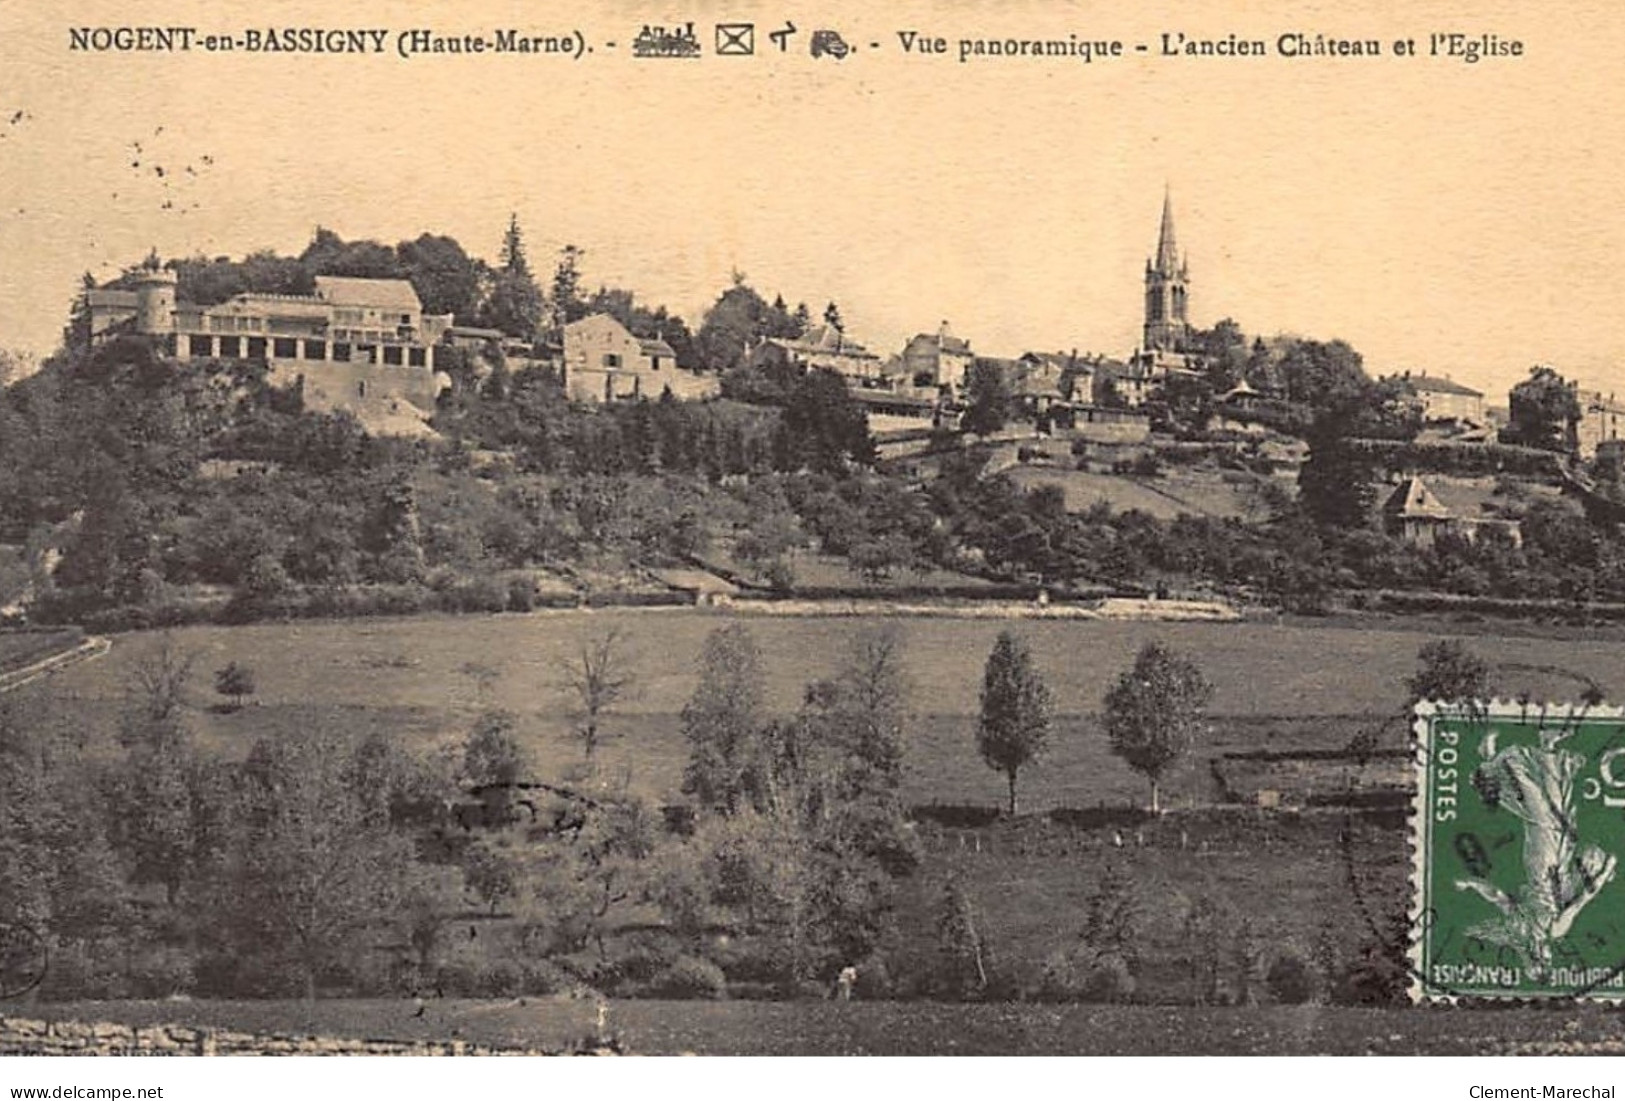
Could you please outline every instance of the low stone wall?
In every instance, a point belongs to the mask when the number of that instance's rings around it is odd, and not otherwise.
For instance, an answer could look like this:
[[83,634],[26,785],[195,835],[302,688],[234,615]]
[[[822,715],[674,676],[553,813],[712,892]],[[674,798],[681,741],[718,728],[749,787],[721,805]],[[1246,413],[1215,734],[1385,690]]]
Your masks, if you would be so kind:
[[433,411],[438,394],[434,373],[430,369],[377,364],[279,360],[273,364],[273,379],[281,385],[303,377],[305,407],[316,411],[329,412],[339,409],[353,410],[370,399],[374,403],[391,399],[410,402],[426,413]]
[[388,1040],[321,1037],[286,1034],[259,1034],[212,1028],[169,1025],[135,1026],[103,1022],[51,1021],[0,1017],[0,1055],[191,1056],[226,1055],[403,1055],[426,1056],[563,1054],[534,1049],[493,1047],[456,1040]]

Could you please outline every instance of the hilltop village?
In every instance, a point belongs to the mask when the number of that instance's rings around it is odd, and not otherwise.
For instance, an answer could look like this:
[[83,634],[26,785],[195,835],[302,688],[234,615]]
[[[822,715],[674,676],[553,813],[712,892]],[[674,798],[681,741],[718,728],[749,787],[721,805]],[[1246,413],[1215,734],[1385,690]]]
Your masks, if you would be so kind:
[[1615,525],[1625,511],[1619,424],[1625,405],[1539,364],[1501,402],[1423,365],[1373,378],[1347,342],[1248,332],[1230,318],[1203,329],[1191,322],[1192,278],[1167,197],[1143,276],[1142,340],[1126,352],[1032,349],[995,357],[941,319],[892,349],[877,349],[849,330],[833,300],[820,313],[763,295],[738,272],[695,327],[624,288],[586,289],[578,247],[564,249],[544,290],[513,219],[495,266],[470,257],[454,239],[425,235],[394,247],[319,230],[302,256],[163,260],[155,254],[105,285],[87,278],[56,356],[0,399],[0,609],[13,620],[142,623],[429,608],[496,610],[588,602],[844,597],[1033,599],[1084,606],[1111,597],[1193,597],[1230,608],[1460,610],[1539,616],[1606,615],[1625,598],[1625,566]]
[[[1625,470],[1616,403],[1539,364],[1500,403],[1421,364],[1374,378],[1348,342],[1194,324],[1195,282],[1166,199],[1143,271],[1140,337],[1131,350],[990,349],[938,318],[892,348],[850,331],[838,302],[809,308],[735,274],[695,324],[627,289],[587,284],[574,246],[538,277],[515,218],[493,265],[431,234],[389,245],[318,230],[300,256],[146,259],[109,282],[85,279],[56,356],[0,391],[0,925],[43,1013],[253,1021],[278,1033],[308,1028],[323,995],[363,1035],[472,1036],[501,1020],[568,1050],[620,1050],[703,1018],[759,1038],[853,1026],[832,1045],[940,1047],[945,1022],[1002,1020],[1054,1049],[1163,1050],[1225,1034],[1229,1050],[1271,1049],[1310,1018],[1211,1011],[1315,1003],[1314,1026],[1359,1050],[1416,1032],[1409,1011],[1416,699],[1601,699],[1619,691],[1618,632],[1591,626],[1625,614]],[[1055,1003],[1140,1003],[1126,1014],[1056,1015]],[[740,1002],[736,1017],[693,1013],[689,999]]]

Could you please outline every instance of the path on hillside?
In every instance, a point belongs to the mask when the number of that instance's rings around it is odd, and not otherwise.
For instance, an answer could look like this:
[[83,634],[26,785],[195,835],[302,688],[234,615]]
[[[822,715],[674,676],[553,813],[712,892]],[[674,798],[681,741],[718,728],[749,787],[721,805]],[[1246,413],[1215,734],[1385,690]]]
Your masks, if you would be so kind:
[[105,637],[93,636],[84,639],[72,649],[48,656],[19,669],[0,675],[0,694],[18,689],[43,677],[78,663],[100,657],[111,649],[111,641]]

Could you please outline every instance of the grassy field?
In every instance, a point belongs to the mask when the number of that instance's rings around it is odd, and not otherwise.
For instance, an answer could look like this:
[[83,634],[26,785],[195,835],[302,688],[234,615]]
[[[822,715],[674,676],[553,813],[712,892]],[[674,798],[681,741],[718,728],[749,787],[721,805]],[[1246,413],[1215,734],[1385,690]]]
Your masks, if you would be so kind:
[[[490,706],[512,710],[539,773],[555,775],[579,761],[558,666],[587,635],[615,626],[628,634],[639,690],[610,720],[601,764],[655,798],[672,797],[685,753],[675,718],[695,686],[697,658],[707,633],[732,621],[746,622],[761,645],[771,707],[792,711],[808,681],[830,674],[852,634],[871,619],[762,617],[704,610],[616,610],[187,628],[174,633],[175,645],[196,654],[193,694],[201,737],[229,756],[244,752],[257,736],[326,721],[360,733],[380,729],[421,750],[462,737],[477,711]],[[1059,717],[1047,756],[1022,782],[1026,806],[1033,810],[1139,799],[1143,782],[1107,751],[1092,717],[1106,688],[1146,640],[1158,638],[1196,658],[1215,685],[1213,733],[1203,753],[1242,748],[1337,748],[1363,729],[1380,727],[1385,745],[1403,746],[1404,724],[1384,718],[1396,715],[1417,650],[1432,634],[1396,628],[1264,623],[1233,624],[903,619],[916,719],[907,753],[907,797],[916,802],[996,802],[1003,784],[974,754],[973,731],[983,662],[999,629],[1009,626],[1027,639],[1051,688]],[[1625,645],[1615,639],[1472,637],[1471,646],[1497,665],[1518,666],[1507,677],[1538,696],[1576,697],[1582,676],[1596,680],[1613,699],[1625,694]],[[93,728],[110,729],[136,665],[159,645],[159,635],[121,634],[106,658],[67,670],[32,691],[49,692]],[[212,672],[232,660],[252,666],[259,684],[255,703],[234,714],[213,714]],[[1169,787],[1176,802],[1211,798],[1205,755],[1186,762]]]
[[1181,515],[1204,515],[1218,518],[1258,516],[1261,506],[1258,492],[1252,480],[1227,480],[1216,472],[1174,471],[1155,478],[1132,477],[1067,469],[1070,459],[1060,459],[1055,466],[1014,466],[1006,473],[1023,490],[1049,484],[1061,486],[1068,511],[1081,512],[1102,501],[1115,511],[1140,510],[1165,521]]
[[[1502,1010],[1487,1019],[1483,1014],[1423,1007],[1395,1010],[1276,1006],[1262,1009],[833,1002],[667,1002],[647,1000],[610,1003],[609,1025],[628,1051],[646,1055],[966,1055],[1413,1054],[1618,1053],[1625,1048],[1625,1022],[1613,1008],[1568,1005]],[[295,1002],[91,1002],[15,1008],[18,1016],[231,1028],[245,1031],[400,1039],[454,1037],[492,1045],[566,1048],[593,1034],[596,1005],[589,1001],[530,999],[509,1001],[435,1001],[420,1020],[408,1000]]]

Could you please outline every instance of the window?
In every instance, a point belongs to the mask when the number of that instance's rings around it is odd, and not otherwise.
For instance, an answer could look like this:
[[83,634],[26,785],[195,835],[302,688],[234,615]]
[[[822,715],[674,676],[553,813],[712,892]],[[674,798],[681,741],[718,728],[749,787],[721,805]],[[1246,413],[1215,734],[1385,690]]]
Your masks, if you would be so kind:
[[605,368],[612,369],[618,369],[621,365],[621,355],[614,353],[605,353],[602,357],[602,364]]
[[305,358],[312,360],[324,360],[326,356],[326,344],[324,340],[306,339],[304,343]]
[[341,342],[333,344],[333,360],[337,362],[349,362],[351,359],[351,344]]
[[410,327],[411,323],[411,315],[408,313],[401,313],[400,318],[399,325]]
[[220,350],[219,354],[221,358],[241,358],[241,338],[234,336],[222,336],[220,340]]
[[290,338],[275,338],[272,343],[274,357],[284,359],[297,358],[297,340]]
[[408,348],[408,362],[411,367],[425,367],[427,361],[426,350],[424,347],[416,346]]
[[403,362],[402,349],[399,345],[386,345],[383,349],[383,361],[386,365],[401,366]]
[[188,339],[188,347],[189,355],[193,357],[212,357],[214,353],[214,340],[212,336],[204,335],[191,335]]
[[247,341],[247,358],[265,359],[267,354],[267,340],[262,337],[250,337]]

